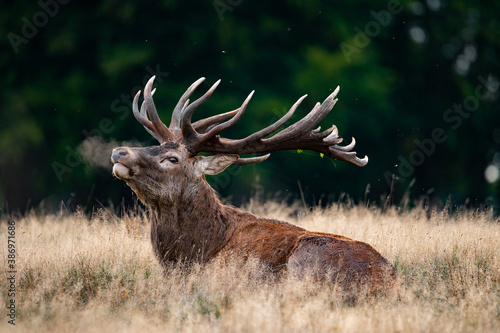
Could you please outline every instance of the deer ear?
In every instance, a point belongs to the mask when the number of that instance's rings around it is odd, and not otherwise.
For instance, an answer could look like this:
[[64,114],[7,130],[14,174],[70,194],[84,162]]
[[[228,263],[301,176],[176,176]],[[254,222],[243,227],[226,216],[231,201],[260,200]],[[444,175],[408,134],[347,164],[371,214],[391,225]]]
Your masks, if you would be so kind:
[[197,156],[195,163],[195,167],[196,171],[200,174],[215,175],[225,170],[229,166],[238,160],[240,156],[233,154],[217,154],[219,155],[207,156]]

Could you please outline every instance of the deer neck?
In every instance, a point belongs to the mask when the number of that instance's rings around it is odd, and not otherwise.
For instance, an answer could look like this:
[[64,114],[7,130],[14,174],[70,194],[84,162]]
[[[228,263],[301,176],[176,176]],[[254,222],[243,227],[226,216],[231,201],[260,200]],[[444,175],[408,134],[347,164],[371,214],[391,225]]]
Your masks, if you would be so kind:
[[166,200],[150,206],[150,210],[152,221],[151,237],[156,254],[162,262],[193,261],[205,262],[214,256],[227,242],[232,230],[229,222],[230,218],[227,211],[218,198],[215,192],[204,179],[183,189],[181,194],[178,198]]

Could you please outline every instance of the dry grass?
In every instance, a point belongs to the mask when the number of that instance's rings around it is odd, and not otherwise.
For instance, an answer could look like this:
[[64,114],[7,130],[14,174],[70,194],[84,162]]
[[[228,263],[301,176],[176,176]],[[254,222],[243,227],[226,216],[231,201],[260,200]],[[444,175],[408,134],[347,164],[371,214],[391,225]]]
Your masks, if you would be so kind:
[[[255,263],[250,263],[241,270],[232,265],[222,267],[217,263],[194,267],[188,272],[176,266],[163,273],[153,256],[149,239],[149,225],[141,212],[119,219],[102,211],[89,219],[81,214],[38,215],[32,214],[17,219],[17,311],[16,331],[63,332],[173,331],[184,332],[418,332],[499,332],[500,325],[500,223],[489,214],[466,211],[454,214],[436,213],[430,219],[420,208],[399,214],[394,208],[386,211],[358,206],[350,207],[335,205],[327,209],[316,209],[305,214],[296,208],[272,203],[264,205],[251,203],[248,208],[258,214],[287,220],[314,230],[340,234],[370,243],[395,265],[401,286],[401,300],[383,298],[363,300],[354,305],[346,302],[334,285],[321,285],[285,276],[279,279],[269,274]],[[1,236],[2,273],[6,265],[6,217],[0,222]],[[6,307],[0,307],[0,331],[13,328],[7,322]],[[1,272],[0,292],[2,304],[6,304],[7,281]]]

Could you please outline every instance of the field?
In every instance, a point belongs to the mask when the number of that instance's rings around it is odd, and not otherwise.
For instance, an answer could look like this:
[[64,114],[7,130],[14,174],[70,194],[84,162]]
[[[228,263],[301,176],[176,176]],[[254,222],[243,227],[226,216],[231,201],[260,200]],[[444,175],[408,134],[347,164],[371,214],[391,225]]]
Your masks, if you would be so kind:
[[[73,332],[136,332],[140,331],[197,332],[500,332],[500,221],[487,212],[464,210],[452,213],[445,211],[429,213],[420,208],[404,211],[393,208],[384,210],[355,205],[336,204],[325,209],[317,208],[304,212],[300,205],[288,206],[271,202],[264,205],[251,202],[246,208],[260,215],[287,220],[313,230],[335,233],[368,242],[395,265],[401,290],[399,299],[381,297],[360,299],[354,304],[346,299],[335,285],[315,283],[307,279],[300,280],[291,276],[275,277],[254,262],[248,263],[244,268],[216,263],[192,267],[190,271],[175,266],[163,272],[153,255],[149,239],[149,224],[145,213],[139,208],[120,219],[106,210],[98,211],[90,218],[79,212],[52,215],[32,213],[22,217],[2,218],[0,238],[2,262],[0,288],[1,292],[0,331]],[[9,286],[7,279],[7,223],[10,219],[16,221],[16,326],[9,325],[6,305]]]

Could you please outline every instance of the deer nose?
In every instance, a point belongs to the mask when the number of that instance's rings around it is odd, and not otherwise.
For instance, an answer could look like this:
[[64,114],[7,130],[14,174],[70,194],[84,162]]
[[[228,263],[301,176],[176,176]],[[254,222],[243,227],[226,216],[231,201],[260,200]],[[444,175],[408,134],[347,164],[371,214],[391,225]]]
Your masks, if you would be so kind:
[[111,161],[114,163],[116,163],[121,159],[125,158],[129,155],[127,151],[128,150],[126,150],[122,148],[114,148],[111,157]]

